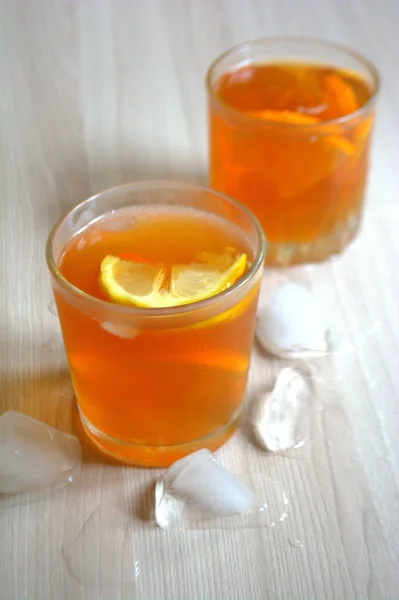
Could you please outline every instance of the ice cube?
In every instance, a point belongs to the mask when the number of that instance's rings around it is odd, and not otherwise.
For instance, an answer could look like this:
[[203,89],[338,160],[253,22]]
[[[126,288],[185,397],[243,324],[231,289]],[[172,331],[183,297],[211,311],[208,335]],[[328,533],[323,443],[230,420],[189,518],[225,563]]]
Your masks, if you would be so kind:
[[297,446],[303,442],[303,433],[300,429],[301,415],[311,408],[305,404],[309,397],[309,385],[302,373],[293,368],[284,368],[279,374],[272,390],[259,394],[254,400],[251,412],[251,420],[254,433],[258,442],[263,448],[272,452],[280,452]]
[[245,513],[255,509],[257,502],[256,495],[217,461],[209,450],[202,449],[183,458],[172,465],[161,480],[156,483],[155,498],[155,516],[157,524],[162,528],[167,528],[175,521],[182,520],[187,509],[198,508],[200,514],[210,516],[214,515],[227,516]]
[[285,282],[276,289],[270,300],[269,304],[259,310],[257,317],[257,325],[256,332],[257,338],[262,346],[271,353],[284,358],[304,358],[324,355],[329,349],[330,333],[326,324],[326,318],[318,304],[308,290],[301,285],[291,282]]
[[135,328],[125,325],[116,325],[112,323],[108,322],[101,322],[101,326],[106,332],[116,336],[123,339],[131,339],[137,336],[141,331]]
[[81,450],[80,445],[76,437],[59,431],[39,421],[21,413],[13,411],[7,411],[0,418],[0,494],[13,494],[38,489],[69,477],[81,458]]

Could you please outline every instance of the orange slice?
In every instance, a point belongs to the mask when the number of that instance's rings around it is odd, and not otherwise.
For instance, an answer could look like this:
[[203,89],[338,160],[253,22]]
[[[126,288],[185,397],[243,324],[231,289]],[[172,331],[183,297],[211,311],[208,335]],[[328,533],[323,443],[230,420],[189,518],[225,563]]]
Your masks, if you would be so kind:
[[334,73],[325,76],[324,80],[328,92],[333,96],[338,108],[340,114],[336,116],[342,116],[356,111],[359,107],[356,96],[353,90],[341,77]]
[[324,137],[324,141],[331,146],[332,146],[337,150],[341,152],[347,156],[353,156],[356,151],[355,145],[343,137],[337,136],[329,136],[325,138]]
[[272,110],[268,109],[266,110],[260,110],[246,111],[245,115],[246,114],[253,117],[271,121],[285,123],[289,124],[308,125],[316,124],[320,122],[319,118],[314,116],[287,110]]

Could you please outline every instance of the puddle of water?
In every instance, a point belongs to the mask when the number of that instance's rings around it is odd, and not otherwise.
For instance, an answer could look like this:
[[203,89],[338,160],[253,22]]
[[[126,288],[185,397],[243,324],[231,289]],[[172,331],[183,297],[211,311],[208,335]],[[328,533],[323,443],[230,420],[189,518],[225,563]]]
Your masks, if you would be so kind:
[[58,333],[51,336],[45,341],[43,343],[40,347],[40,351],[43,351],[53,356],[65,355],[65,351],[63,341],[61,336],[61,332]]
[[183,501],[170,495],[165,498],[170,516],[170,530],[190,530],[194,531],[205,530],[237,530],[267,528],[272,529],[288,517],[290,501],[280,481],[273,480],[260,473],[242,473],[237,475],[237,479],[256,495],[256,504],[254,509],[246,513],[222,516],[211,514],[194,503]]
[[[62,558],[64,569],[68,575],[66,584],[68,588],[78,585],[80,589],[89,589],[91,593],[105,594],[107,598],[120,593],[127,597],[139,596],[145,598],[146,589],[156,596],[164,590],[165,580],[171,581],[171,585],[185,589],[187,581],[180,581],[183,563],[187,573],[202,567],[209,573],[206,556],[202,556],[201,565],[198,564],[198,554],[202,546],[201,540],[212,539],[212,546],[224,543],[224,536],[231,532],[231,543],[237,545],[238,541],[233,530],[240,530],[240,540],[247,539],[253,527],[274,527],[286,519],[289,503],[280,483],[271,481],[263,475],[249,474],[241,477],[249,485],[256,486],[256,493],[263,494],[263,502],[256,514],[213,519],[186,520],[181,528],[164,531],[154,526],[133,521],[130,512],[124,512],[118,505],[104,504],[94,509],[83,523],[80,529],[73,532],[62,546]],[[208,556],[209,560],[214,561],[216,557]],[[268,490],[266,503],[265,486]],[[239,547],[234,554],[239,556]],[[222,537],[220,529],[225,532]]]
[[80,466],[77,466],[72,474],[57,482],[40,489],[13,494],[4,494],[0,493],[0,508],[7,508],[35,503],[42,501],[51,496],[53,496],[61,492],[66,488],[70,486],[77,486],[81,480],[81,470]]
[[119,507],[112,505],[101,505],[93,511],[85,522],[82,528],[74,538],[64,544],[62,550],[62,555],[65,567],[70,576],[81,586],[100,590],[118,587],[134,587],[140,575],[140,564],[136,551],[129,516],[123,513]]

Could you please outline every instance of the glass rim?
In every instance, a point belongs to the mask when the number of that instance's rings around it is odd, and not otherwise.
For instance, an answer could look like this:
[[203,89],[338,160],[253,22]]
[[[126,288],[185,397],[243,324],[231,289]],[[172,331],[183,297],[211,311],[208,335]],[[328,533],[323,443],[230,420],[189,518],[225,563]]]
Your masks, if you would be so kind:
[[[332,42],[316,37],[296,35],[285,35],[281,36],[273,36],[254,39],[233,46],[217,56],[210,65],[206,73],[205,80],[207,91],[211,100],[225,111],[232,116],[238,117],[245,122],[280,129],[290,129],[298,131],[303,130],[310,130],[315,128],[322,129],[331,125],[344,124],[361,115],[371,109],[375,105],[380,89],[381,80],[378,69],[368,58],[361,53],[343,44],[336,42]],[[271,45],[280,42],[293,42],[318,45],[345,53],[355,59],[369,70],[372,76],[374,87],[368,100],[361,106],[357,110],[342,116],[312,124],[301,124],[278,122],[247,114],[233,107],[219,97],[212,84],[211,79],[213,72],[221,61],[235,52],[258,45]]]
[[[244,287],[255,275],[262,266],[265,256],[267,244],[263,230],[258,220],[252,212],[239,202],[222,193],[205,186],[170,180],[146,180],[115,186],[101,191],[80,202],[62,216],[51,229],[47,239],[45,250],[47,265],[50,273],[66,292],[98,308],[127,316],[154,317],[180,316],[200,310],[231,296]],[[121,305],[103,300],[90,295],[71,283],[63,276],[56,263],[53,253],[53,246],[55,238],[62,224],[77,211],[102,196],[112,193],[125,192],[130,189],[149,188],[161,188],[166,186],[194,191],[200,191],[209,193],[222,200],[227,204],[234,207],[246,215],[254,227],[259,240],[252,266],[232,286],[221,292],[203,300],[179,306],[155,308],[145,308]]]

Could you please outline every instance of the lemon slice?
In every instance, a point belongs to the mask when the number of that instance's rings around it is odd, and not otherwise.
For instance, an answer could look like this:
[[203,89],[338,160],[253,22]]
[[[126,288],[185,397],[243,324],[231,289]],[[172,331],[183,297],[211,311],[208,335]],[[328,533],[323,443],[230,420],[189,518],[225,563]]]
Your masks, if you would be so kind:
[[166,270],[160,266],[154,266],[128,260],[123,260],[118,257],[107,255],[101,263],[99,283],[103,291],[109,298],[117,303],[125,305],[134,305],[144,307],[155,305],[159,297],[162,293],[162,287],[166,278]]
[[217,294],[230,287],[245,271],[247,259],[246,254],[240,254],[228,269],[223,269],[216,265],[204,264],[179,265],[173,266],[169,274],[164,267],[150,265],[122,259],[108,254],[103,260],[101,264],[99,283],[102,289],[109,299],[119,304],[148,308],[172,307],[200,301]]
[[233,264],[237,256],[237,252],[235,248],[230,246],[224,247],[224,252],[220,254],[212,252],[204,251],[199,252],[196,258],[198,263],[210,265],[217,268],[222,270],[226,270],[230,268]]
[[246,266],[247,258],[246,254],[240,254],[230,268],[226,270],[210,265],[198,264],[175,266],[172,269],[171,282],[171,291],[172,295],[176,301],[175,304],[184,304],[192,302],[196,302],[215,295],[228,288],[244,273]]

